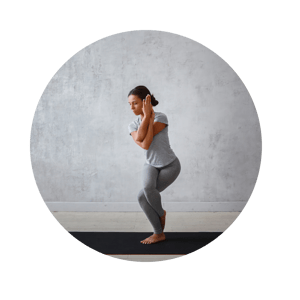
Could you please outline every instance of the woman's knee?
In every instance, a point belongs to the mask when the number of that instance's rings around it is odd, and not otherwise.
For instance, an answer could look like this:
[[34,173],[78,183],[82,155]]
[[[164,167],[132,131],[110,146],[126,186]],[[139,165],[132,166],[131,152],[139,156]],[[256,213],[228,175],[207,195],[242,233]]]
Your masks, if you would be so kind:
[[140,190],[137,196],[137,198],[140,204],[141,203],[143,202],[146,201],[146,198],[144,194],[144,190],[142,190],[144,189]]
[[156,193],[157,191],[155,187],[149,186],[145,186],[143,189],[145,195],[150,195],[148,194]]

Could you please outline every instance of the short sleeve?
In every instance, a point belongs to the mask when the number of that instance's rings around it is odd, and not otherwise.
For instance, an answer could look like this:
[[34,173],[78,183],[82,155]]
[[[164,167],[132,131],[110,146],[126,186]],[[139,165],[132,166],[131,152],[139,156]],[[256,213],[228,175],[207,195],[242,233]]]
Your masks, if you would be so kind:
[[138,130],[138,127],[135,121],[131,122],[128,126],[128,130],[130,135],[132,134],[130,133]]
[[168,125],[168,120],[166,115],[162,113],[158,113],[160,114],[156,114],[155,117],[154,122],[158,122],[163,123],[167,125]]

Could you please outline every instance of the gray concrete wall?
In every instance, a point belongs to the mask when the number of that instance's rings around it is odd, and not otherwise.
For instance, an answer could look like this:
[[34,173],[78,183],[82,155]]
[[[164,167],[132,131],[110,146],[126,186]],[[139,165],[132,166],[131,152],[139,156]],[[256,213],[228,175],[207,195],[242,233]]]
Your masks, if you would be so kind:
[[144,158],[143,150],[134,143],[127,129],[128,124],[137,117],[130,110],[127,97],[128,92],[137,85],[146,85],[160,103],[153,110],[166,113],[169,120],[169,135],[171,147],[179,158],[182,166],[181,174],[171,187],[162,192],[164,207],[171,211],[240,211],[245,206],[252,192],[258,175],[261,156],[261,135],[258,117],[252,100],[242,81],[226,62],[210,50],[198,43],[182,36],[160,31],[133,31],[118,34],[99,40],[78,52],[61,67],[48,84],[37,106],[32,125],[31,140],[31,157],[33,170],[36,182],[43,199],[51,210],[70,211],[141,211],[137,201],[137,194],[141,187],[141,174]]

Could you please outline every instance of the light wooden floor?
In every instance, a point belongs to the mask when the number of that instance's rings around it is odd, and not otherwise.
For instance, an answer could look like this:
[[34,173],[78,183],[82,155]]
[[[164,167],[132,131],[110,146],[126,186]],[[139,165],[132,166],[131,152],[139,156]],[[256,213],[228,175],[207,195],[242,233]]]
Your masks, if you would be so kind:
[[[81,231],[94,232],[98,231],[105,232],[109,231],[124,232],[154,232],[148,220],[143,212],[51,212],[54,216],[63,227],[68,231]],[[240,213],[238,212],[167,212],[165,232],[223,232],[233,223]],[[126,260],[142,262],[151,262],[177,258],[183,255],[109,255],[112,257]]]

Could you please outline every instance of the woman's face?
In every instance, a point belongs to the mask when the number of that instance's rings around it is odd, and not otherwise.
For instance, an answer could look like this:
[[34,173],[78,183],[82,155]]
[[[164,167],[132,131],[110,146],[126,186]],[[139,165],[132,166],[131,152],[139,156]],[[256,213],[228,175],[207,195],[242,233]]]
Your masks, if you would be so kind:
[[138,96],[134,95],[130,95],[128,98],[128,102],[130,106],[131,109],[135,115],[140,115],[143,111],[142,112],[143,102]]

